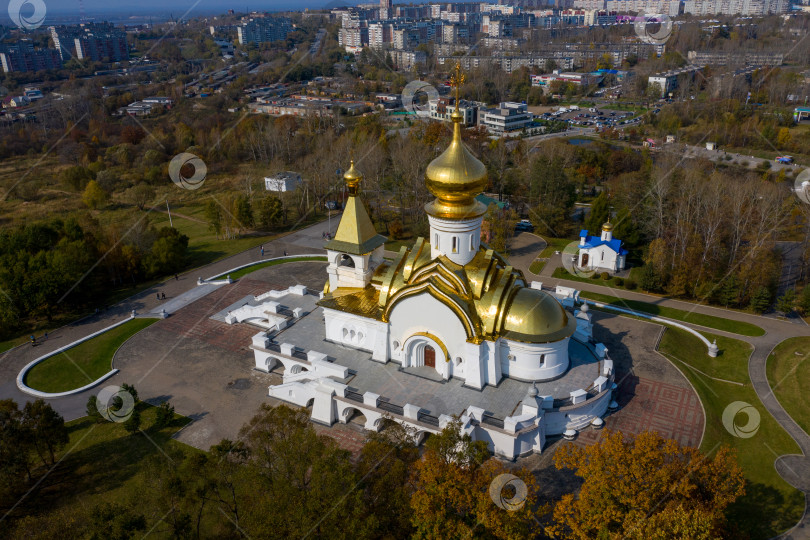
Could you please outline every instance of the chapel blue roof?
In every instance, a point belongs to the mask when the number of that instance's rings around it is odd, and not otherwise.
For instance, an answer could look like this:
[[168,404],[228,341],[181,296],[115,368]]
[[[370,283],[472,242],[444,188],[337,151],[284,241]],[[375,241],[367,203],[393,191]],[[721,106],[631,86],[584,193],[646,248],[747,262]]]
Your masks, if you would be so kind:
[[628,250],[622,247],[622,240],[614,238],[609,241],[602,240],[601,237],[595,236],[590,236],[588,230],[583,229],[580,233],[580,238],[585,238],[585,243],[580,245],[580,247],[589,249],[598,247],[604,245],[613,251],[620,255],[624,255],[628,254]]

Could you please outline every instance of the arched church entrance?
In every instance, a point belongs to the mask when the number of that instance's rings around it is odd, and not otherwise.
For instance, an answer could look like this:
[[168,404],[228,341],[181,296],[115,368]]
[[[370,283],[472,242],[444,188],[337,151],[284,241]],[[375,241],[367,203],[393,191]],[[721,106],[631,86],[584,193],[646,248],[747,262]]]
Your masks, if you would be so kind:
[[405,367],[428,367],[434,369],[446,379],[449,375],[449,371],[447,365],[447,357],[444,346],[436,337],[429,335],[418,334],[412,336],[404,343],[403,348],[406,358]]

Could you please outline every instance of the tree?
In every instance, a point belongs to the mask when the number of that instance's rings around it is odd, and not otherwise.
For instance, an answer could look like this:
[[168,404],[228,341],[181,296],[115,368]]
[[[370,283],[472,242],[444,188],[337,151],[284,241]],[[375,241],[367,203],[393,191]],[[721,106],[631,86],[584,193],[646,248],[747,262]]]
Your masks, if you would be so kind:
[[174,417],[174,413],[175,409],[168,401],[162,403],[158,406],[156,410],[155,421],[154,426],[159,429],[164,427],[170,424]]
[[155,276],[175,273],[184,268],[189,238],[173,228],[169,227],[163,227],[158,232],[158,237],[155,241],[145,263],[148,274]]
[[604,223],[610,219],[610,205],[606,194],[603,190],[599,195],[592,203],[589,215],[585,222],[585,228],[590,232],[597,235],[601,234],[601,228]]
[[83,201],[89,208],[96,209],[103,205],[107,199],[107,194],[99,185],[95,180],[90,180],[85,188],[82,198]]
[[38,399],[33,402],[27,402],[23,410],[22,424],[28,432],[35,448],[44,463],[46,463],[46,451],[52,465],[56,463],[55,452],[68,443],[69,439],[68,431],[65,425],[64,418],[42,399]]
[[[750,306],[753,311],[761,314],[768,310],[771,304],[772,299],[771,292],[765,287],[759,287],[756,292],[752,297],[750,302]],[[802,301],[804,301],[804,293],[802,296]],[[801,309],[805,309],[803,305]]]
[[103,418],[98,408],[98,400],[96,395],[91,395],[88,399],[86,406],[86,411],[88,416],[97,423],[102,422]]
[[265,230],[269,230],[281,222],[283,218],[283,204],[280,198],[273,194],[267,194],[259,200],[258,211],[260,226]]
[[798,305],[803,315],[810,313],[810,286],[805,286],[802,290],[798,301]]
[[148,184],[144,183],[140,183],[126,191],[125,195],[128,201],[136,206],[139,210],[143,210],[147,203],[154,199],[156,194],[154,189]]
[[246,229],[251,228],[255,225],[253,210],[250,199],[247,195],[240,195],[236,201],[236,217],[242,227]]
[[133,399],[136,404],[139,400],[138,392],[134,386],[127,383],[123,383],[120,387],[122,391],[130,393]]
[[16,402],[10,399],[0,400],[0,495],[11,495],[20,487],[25,476],[30,480],[31,476],[30,469],[30,439],[22,422],[22,414]]
[[209,201],[206,207],[205,212],[206,218],[209,223],[209,228],[218,238],[222,231],[222,215],[220,207],[215,201]]
[[[507,538],[527,538],[534,524],[533,515],[536,498],[536,490],[533,476],[525,470],[508,470],[526,486],[525,500],[521,506],[518,500],[513,503],[520,507],[511,511],[497,505],[491,496],[490,489],[495,479],[508,472],[505,466],[496,459],[490,457],[485,441],[472,441],[469,435],[460,433],[460,422],[456,420],[451,422],[438,434],[431,437],[425,444],[425,451],[422,459],[416,462],[413,476],[416,490],[411,499],[412,523],[415,529],[414,538],[459,538],[482,537]],[[505,493],[497,492],[507,500],[514,500],[515,492],[510,499]]]
[[127,540],[134,537],[135,533],[146,530],[146,520],[143,514],[136,513],[131,509],[116,503],[101,503],[93,508],[90,513],[88,537],[91,540]]
[[784,294],[777,299],[775,306],[777,311],[779,311],[783,313],[787,316],[794,310],[796,302],[796,295],[795,290],[791,288],[786,290]]
[[132,411],[129,417],[123,424],[125,430],[131,434],[133,434],[140,430],[141,420],[140,410],[136,406]]
[[655,269],[653,265],[648,263],[643,266],[641,270],[641,274],[639,278],[639,285],[644,291],[653,292],[660,290],[662,285],[662,281],[658,273]]
[[545,156],[538,156],[531,164],[528,180],[529,186],[529,203],[535,205],[531,215],[536,226],[548,234],[558,237],[565,237],[570,222],[569,217],[575,201],[575,185],[568,177],[565,171],[562,159],[558,156],[552,158]]
[[792,138],[791,137],[790,130],[786,127],[782,127],[778,132],[776,146],[782,149],[786,149],[791,142]]
[[62,171],[61,176],[62,182],[73,189],[77,191],[84,189],[88,181],[93,178],[93,174],[86,168],[77,164]]
[[553,509],[554,524],[549,528],[553,536],[577,539],[610,538],[661,538],[660,531],[680,532],[666,538],[701,539],[725,537],[726,527],[725,509],[744,493],[745,480],[734,451],[723,446],[711,457],[705,456],[698,449],[679,445],[676,441],[665,439],[656,432],[646,431],[634,437],[617,432],[607,432],[597,444],[583,448],[569,444],[560,447],[554,457],[555,467],[572,469],[575,475],[583,479],[579,493],[566,493]]

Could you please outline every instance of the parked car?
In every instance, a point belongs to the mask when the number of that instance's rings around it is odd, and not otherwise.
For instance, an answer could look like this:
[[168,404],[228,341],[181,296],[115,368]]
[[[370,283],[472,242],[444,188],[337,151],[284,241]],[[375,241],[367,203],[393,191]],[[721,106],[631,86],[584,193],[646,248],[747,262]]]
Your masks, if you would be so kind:
[[515,232],[533,232],[534,228],[533,224],[528,220],[524,219],[517,223],[515,227]]

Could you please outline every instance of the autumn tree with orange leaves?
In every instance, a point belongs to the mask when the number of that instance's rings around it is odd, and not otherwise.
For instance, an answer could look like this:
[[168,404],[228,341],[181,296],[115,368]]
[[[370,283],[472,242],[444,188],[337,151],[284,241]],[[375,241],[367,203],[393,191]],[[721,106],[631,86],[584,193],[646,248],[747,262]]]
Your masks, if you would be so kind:
[[673,539],[696,540],[724,537],[726,529],[725,509],[744,493],[744,477],[733,450],[723,447],[711,458],[694,448],[679,445],[676,441],[663,438],[656,432],[646,431],[634,437],[619,432],[607,433],[598,444],[585,448],[569,444],[560,448],[554,457],[556,467],[573,469],[584,482],[578,494],[565,494],[553,509],[554,524],[547,530],[557,538],[584,539]]
[[[533,518],[536,502],[536,487],[533,476],[525,469],[511,470],[490,455],[485,441],[472,441],[469,435],[461,435],[459,421],[453,421],[441,433],[426,440],[424,458],[415,464],[414,477],[415,491],[411,498],[413,538],[480,538],[524,539],[531,537],[536,524]],[[490,494],[492,482],[502,474],[512,474],[526,485],[525,496],[507,485],[502,495],[501,506],[497,505]]]

